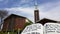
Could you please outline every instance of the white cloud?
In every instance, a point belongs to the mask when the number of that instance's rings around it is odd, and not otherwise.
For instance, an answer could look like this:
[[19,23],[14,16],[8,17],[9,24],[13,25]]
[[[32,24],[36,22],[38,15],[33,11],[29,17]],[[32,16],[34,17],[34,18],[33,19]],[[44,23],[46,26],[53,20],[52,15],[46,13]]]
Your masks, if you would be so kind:
[[[56,2],[52,3],[54,2],[50,3],[51,2],[43,4],[38,7],[40,11],[40,19],[45,18],[47,18],[55,20],[60,21],[60,1],[58,2]],[[21,7],[18,7],[14,8],[4,8],[7,10],[12,12],[9,13],[13,13],[17,14],[22,15],[28,18],[32,21],[34,22],[34,8],[32,7],[27,7],[23,8]]]
[[28,7],[33,5],[34,3],[34,1],[32,0],[21,0],[18,2],[14,2],[16,3],[12,5],[15,6],[21,7],[19,6],[24,7]]
[[24,16],[28,18],[32,21],[33,21],[33,15],[34,17],[33,13],[34,11],[33,7],[27,8],[18,7],[14,8],[5,8],[5,10],[7,10],[11,13],[12,13]]
[[21,3],[28,3],[34,0],[21,0]]
[[44,7],[42,11],[40,12],[41,18],[45,18],[44,17],[55,20],[60,21],[60,1],[52,3],[48,3],[44,4],[44,6],[42,7]]

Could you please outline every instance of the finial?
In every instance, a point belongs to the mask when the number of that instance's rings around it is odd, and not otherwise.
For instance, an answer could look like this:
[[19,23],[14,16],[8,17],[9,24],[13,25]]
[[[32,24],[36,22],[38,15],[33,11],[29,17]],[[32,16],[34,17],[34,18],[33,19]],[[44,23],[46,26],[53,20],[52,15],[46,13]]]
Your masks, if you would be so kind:
[[35,0],[35,9],[37,10],[38,9],[38,5],[37,0]]

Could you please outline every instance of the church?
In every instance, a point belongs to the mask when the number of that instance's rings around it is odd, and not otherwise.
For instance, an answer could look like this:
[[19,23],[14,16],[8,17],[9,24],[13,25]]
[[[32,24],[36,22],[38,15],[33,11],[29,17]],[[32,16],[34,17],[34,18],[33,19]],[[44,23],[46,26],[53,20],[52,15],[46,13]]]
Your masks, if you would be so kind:
[[[60,24],[60,21],[58,21],[50,19],[45,18],[41,19],[39,19],[39,12],[37,3],[35,3],[35,7],[34,14],[34,21],[35,23],[25,27],[25,28],[21,34],[48,34],[46,33],[51,34],[52,33],[53,34],[58,33],[56,31],[60,32],[60,30],[58,30],[60,26],[59,22]],[[59,34],[60,34],[60,33],[59,32]]]
[[34,17],[35,23],[41,23],[43,25],[48,22],[57,23],[60,21],[56,21],[51,19],[44,18],[40,20],[39,17],[39,10],[38,9],[34,11]]
[[34,22],[37,23],[41,23],[43,25],[46,23],[50,22],[55,23],[60,23],[60,21],[58,21],[50,19],[44,18],[40,20],[39,15],[39,11],[37,2],[35,2],[35,6],[34,15]]

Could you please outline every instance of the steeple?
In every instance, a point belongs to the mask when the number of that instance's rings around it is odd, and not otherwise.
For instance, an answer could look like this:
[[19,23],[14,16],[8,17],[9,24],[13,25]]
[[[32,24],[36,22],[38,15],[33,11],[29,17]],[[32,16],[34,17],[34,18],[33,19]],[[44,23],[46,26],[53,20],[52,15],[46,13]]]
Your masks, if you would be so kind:
[[39,9],[38,8],[38,5],[37,0],[35,0],[34,6],[35,4],[35,10]]
[[34,18],[35,24],[38,20],[39,22],[39,14],[38,5],[37,0],[35,0],[34,6],[35,6],[34,14]]

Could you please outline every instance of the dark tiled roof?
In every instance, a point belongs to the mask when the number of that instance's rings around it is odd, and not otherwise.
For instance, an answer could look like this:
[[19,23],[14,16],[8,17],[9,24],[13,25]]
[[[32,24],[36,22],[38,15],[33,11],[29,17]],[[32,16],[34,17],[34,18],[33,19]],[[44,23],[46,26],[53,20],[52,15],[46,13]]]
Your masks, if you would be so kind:
[[26,17],[21,16],[14,14],[12,14],[8,16],[3,20],[5,20],[13,16],[17,17],[26,18]]
[[41,23],[43,25],[48,22],[58,23],[57,22],[57,21],[45,18],[44,19],[37,21],[37,23]]

